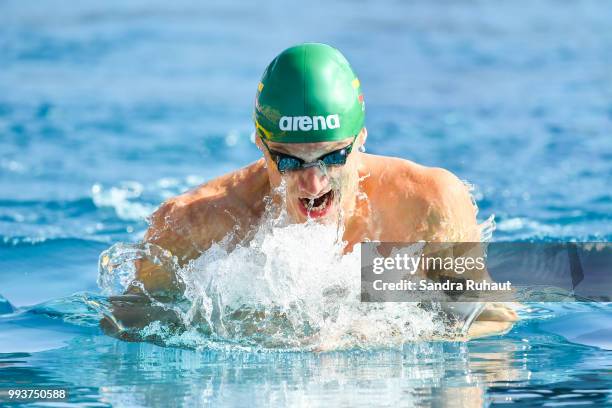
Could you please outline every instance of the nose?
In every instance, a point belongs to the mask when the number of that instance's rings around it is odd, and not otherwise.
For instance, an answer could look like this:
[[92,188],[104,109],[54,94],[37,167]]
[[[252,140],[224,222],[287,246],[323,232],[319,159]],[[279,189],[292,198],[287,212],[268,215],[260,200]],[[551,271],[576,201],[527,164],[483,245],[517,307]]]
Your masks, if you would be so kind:
[[327,186],[328,182],[328,177],[322,173],[322,172],[319,168],[315,166],[300,171],[299,179],[298,183],[301,193],[306,196],[315,197],[319,195]]

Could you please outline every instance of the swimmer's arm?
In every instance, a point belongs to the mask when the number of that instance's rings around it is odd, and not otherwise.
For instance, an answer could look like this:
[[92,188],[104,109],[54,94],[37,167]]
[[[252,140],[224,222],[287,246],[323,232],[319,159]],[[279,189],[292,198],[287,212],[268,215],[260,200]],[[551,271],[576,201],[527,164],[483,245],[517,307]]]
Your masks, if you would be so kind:
[[[269,181],[263,158],[245,168],[232,172],[203,184],[192,190],[166,201],[152,216],[150,226],[144,238],[144,243],[149,243],[169,251],[180,267],[197,257],[214,243],[224,240],[228,245],[232,245],[244,238],[250,229],[252,220],[255,216],[257,203],[264,203],[262,194],[266,193]],[[180,290],[180,285],[171,267],[144,259],[137,263],[136,282],[141,282],[147,290],[157,291],[170,290]],[[231,242],[226,238],[232,233]]]
[[150,225],[143,240],[143,244],[151,255],[138,259],[135,263],[136,271],[135,280],[126,293],[137,294],[142,292],[142,286],[150,295],[178,291],[182,288],[175,272],[176,265],[181,266],[197,256],[198,252],[194,246],[193,241],[187,232],[186,226],[189,221],[186,216],[185,209],[176,198],[167,201],[151,216]]
[[[183,267],[190,261],[196,258],[214,243],[223,240],[230,232],[235,230],[238,221],[235,214],[241,214],[230,204],[238,201],[230,194],[219,194],[218,189],[212,189],[205,183],[197,189],[171,199],[167,201],[151,216],[150,226],[145,235],[143,244],[149,244],[156,249],[163,250],[166,254],[161,257],[149,257],[141,259],[136,262],[136,284],[142,284],[149,293],[162,292],[182,292],[182,285],[178,280],[175,272],[177,267]],[[130,293],[140,293],[139,288],[128,291]]]
[[[470,257],[475,259],[483,254],[484,250],[481,246],[481,231],[476,218],[477,209],[472,201],[468,188],[453,174],[443,169],[430,169],[429,197],[429,205],[426,218],[428,229],[425,240],[432,244],[425,248],[443,258],[448,257]],[[490,277],[486,269],[478,269],[463,273],[459,278],[479,280],[486,279],[490,281]],[[437,278],[441,271],[437,270],[427,274],[432,278]],[[449,247],[440,245],[440,243],[454,243]]]
[[109,298],[112,308],[112,313],[104,317],[100,323],[104,331],[109,334],[129,335],[125,328],[140,328],[144,327],[154,320],[172,321],[177,318],[170,312],[151,303],[151,298],[164,303],[171,300],[183,291],[175,271],[178,262],[179,256],[187,258],[192,250],[188,240],[173,227],[178,222],[185,222],[180,211],[176,206],[176,202],[172,199],[163,204],[151,217],[150,226],[141,245],[143,256],[135,261],[136,274],[134,279],[123,295]]
[[515,322],[519,320],[518,314],[513,307],[520,307],[520,305],[516,303],[511,305],[504,303],[493,303],[491,302],[486,304],[486,306],[477,318],[468,329],[468,336],[471,338],[475,338],[493,335],[503,334],[509,331]]
[[[481,242],[481,231],[476,218],[477,209],[473,203],[468,189],[458,178],[451,173],[441,169],[435,169],[436,174],[434,188],[437,198],[431,215],[434,226],[429,241],[438,242]],[[509,304],[499,303],[488,303],[469,329],[468,335],[472,338],[503,333],[510,330],[512,326],[519,318],[515,310]],[[470,278],[491,279],[487,271],[483,271],[482,276]]]
[[429,242],[481,242],[481,232],[476,219],[477,209],[473,202],[467,186],[452,173],[443,169],[430,169],[429,198],[430,205],[427,215]]

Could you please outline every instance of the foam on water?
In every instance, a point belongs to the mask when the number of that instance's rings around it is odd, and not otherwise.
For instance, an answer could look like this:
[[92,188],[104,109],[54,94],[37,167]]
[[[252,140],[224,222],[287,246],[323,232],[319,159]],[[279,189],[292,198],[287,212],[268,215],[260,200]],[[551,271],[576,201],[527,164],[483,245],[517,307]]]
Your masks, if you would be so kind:
[[228,251],[220,245],[213,246],[181,272],[187,288],[185,294],[192,302],[190,317],[203,310],[214,336],[250,343],[259,341],[266,345],[325,348],[399,344],[423,336],[432,335],[440,328],[427,312],[413,304],[369,304],[360,302],[360,249],[344,255],[334,227],[308,223],[259,229],[251,244]]
[[119,187],[112,187],[106,191],[100,184],[94,184],[91,191],[94,204],[98,207],[110,207],[114,208],[120,218],[126,220],[136,220],[143,219],[151,213],[153,207],[145,205],[141,203],[130,201],[141,196],[143,191],[143,187],[140,183],[132,182],[125,182]]

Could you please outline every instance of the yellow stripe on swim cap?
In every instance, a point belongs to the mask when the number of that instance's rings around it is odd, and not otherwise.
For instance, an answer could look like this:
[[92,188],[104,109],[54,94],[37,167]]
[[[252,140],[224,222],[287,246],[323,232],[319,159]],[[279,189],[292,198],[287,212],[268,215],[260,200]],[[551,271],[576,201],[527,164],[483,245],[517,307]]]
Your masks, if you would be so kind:
[[270,140],[271,140],[271,133],[261,126],[257,120],[255,122],[257,130],[261,131],[261,132],[265,138],[265,139]]
[[358,78],[355,78],[352,82],[353,89],[354,88],[358,88],[360,85],[360,80],[359,82]]
[[259,82],[258,87],[258,91],[261,92],[264,87],[264,84],[261,82]]

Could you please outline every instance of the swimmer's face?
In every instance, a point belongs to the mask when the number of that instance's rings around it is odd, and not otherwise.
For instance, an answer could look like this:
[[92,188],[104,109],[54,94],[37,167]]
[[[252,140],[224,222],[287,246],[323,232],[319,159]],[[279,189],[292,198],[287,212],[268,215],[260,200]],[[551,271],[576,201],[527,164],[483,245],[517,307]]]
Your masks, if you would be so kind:
[[284,180],[286,191],[286,205],[289,216],[296,222],[304,222],[309,218],[325,223],[337,220],[338,213],[342,208],[346,214],[353,208],[357,191],[359,175],[358,171],[363,153],[359,152],[359,148],[365,140],[366,132],[364,127],[357,138],[350,137],[340,141],[312,143],[285,143],[267,142],[269,149],[276,153],[281,153],[298,158],[307,163],[315,162],[324,155],[345,148],[355,141],[344,165],[326,166],[314,166],[298,170],[280,173],[276,164],[261,141],[257,140],[258,145],[264,154],[271,183],[273,187],[278,187]]

